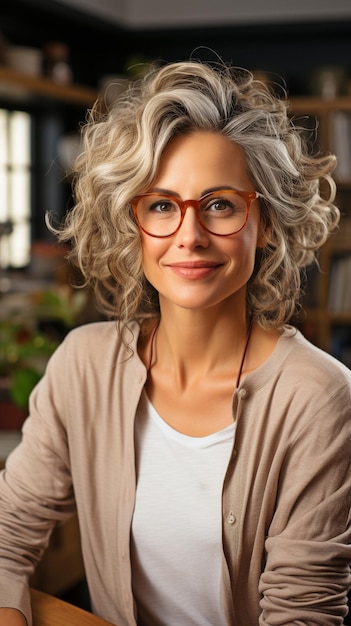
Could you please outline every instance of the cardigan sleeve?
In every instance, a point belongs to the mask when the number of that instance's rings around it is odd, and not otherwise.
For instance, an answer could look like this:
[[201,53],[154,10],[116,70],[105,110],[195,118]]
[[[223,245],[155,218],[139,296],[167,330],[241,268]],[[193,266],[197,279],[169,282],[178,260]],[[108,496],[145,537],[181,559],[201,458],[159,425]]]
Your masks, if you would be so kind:
[[350,582],[351,544],[350,510],[351,498],[351,407],[350,384],[345,384],[329,396],[328,389],[324,395],[325,402],[315,399],[315,415],[309,406],[311,416],[289,444],[281,468],[274,515],[270,525],[265,545],[266,551],[266,564],[260,580],[259,590],[262,594],[260,624],[281,626],[289,624],[312,626],[324,626],[341,625],[346,612],[346,597]]
[[5,468],[0,474],[0,606],[16,608],[23,612],[30,626],[31,620],[28,581],[49,542],[50,535],[56,523],[66,521],[73,513],[75,508],[66,433],[61,417],[64,412],[63,378],[65,370],[64,349],[60,346],[48,365],[46,374],[32,393],[30,400],[30,417],[25,421],[22,431],[22,440],[18,447],[9,455]]

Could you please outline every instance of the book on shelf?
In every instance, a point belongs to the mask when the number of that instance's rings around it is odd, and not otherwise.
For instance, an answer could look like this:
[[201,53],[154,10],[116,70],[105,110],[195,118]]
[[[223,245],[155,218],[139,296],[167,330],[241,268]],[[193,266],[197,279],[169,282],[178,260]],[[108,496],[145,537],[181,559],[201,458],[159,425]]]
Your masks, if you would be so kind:
[[351,253],[349,253],[344,255],[335,257],[332,262],[331,267],[329,286],[328,305],[328,309],[330,313],[339,314],[351,314]]
[[351,181],[351,113],[343,111],[336,111],[331,115],[330,132],[330,145],[337,158],[337,163],[334,174],[336,180],[343,183]]
[[339,326],[334,328],[331,335],[330,350],[331,354],[336,357],[339,361],[343,362],[347,367],[351,368],[351,326]]

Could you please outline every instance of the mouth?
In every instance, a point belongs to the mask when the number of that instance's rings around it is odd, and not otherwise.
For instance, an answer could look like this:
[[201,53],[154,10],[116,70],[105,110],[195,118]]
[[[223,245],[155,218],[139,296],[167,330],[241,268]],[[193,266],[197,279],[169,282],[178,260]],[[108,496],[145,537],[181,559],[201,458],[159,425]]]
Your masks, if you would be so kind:
[[172,272],[181,277],[191,279],[197,279],[206,277],[213,274],[222,264],[216,262],[210,261],[202,260],[200,261],[184,261],[176,263],[171,263],[166,266],[172,271]]

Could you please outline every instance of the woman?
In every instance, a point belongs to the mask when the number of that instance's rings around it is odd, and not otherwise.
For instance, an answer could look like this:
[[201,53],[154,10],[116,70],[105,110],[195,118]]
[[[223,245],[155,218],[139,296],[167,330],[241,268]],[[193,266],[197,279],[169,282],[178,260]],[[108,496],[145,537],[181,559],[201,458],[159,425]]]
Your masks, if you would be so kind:
[[351,376],[344,366],[309,343],[289,322],[298,307],[301,273],[336,226],[339,215],[334,203],[335,187],[330,177],[336,158],[308,156],[300,132],[287,117],[287,104],[246,72],[214,68],[194,61],[172,64],[152,71],[105,115],[92,114],[84,129],[84,150],[77,162],[74,208],[60,232],[60,239],[72,242],[72,257],[95,290],[103,311],[114,319],[80,327],[68,335],[48,364],[47,373],[31,395],[30,416],[24,426],[22,443],[11,455],[1,481],[1,603],[7,626],[31,623],[26,578],[41,555],[54,524],[78,511],[87,579],[94,611],[119,626],[235,626],[299,624],[340,625],[346,612],[351,556],[349,519],[350,497]]

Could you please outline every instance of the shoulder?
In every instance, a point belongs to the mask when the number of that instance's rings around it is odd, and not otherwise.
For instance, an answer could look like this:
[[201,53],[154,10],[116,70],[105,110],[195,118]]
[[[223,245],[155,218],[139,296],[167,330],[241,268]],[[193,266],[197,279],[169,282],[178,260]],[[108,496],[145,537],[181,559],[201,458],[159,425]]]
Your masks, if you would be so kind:
[[266,361],[243,381],[251,398],[265,398],[279,405],[301,407],[301,412],[309,406],[309,413],[329,407],[337,408],[351,413],[351,372],[347,367],[332,356],[314,345],[304,337],[300,331],[290,326],[286,326],[273,351]]
[[123,343],[123,339],[127,343],[135,344],[140,332],[140,327],[138,323],[134,321],[120,326],[117,321],[100,321],[83,325],[75,328],[68,333],[63,342],[71,345],[82,344],[91,346],[98,345],[100,346],[113,343]]
[[116,411],[120,409],[122,400],[127,404],[140,396],[140,390],[146,378],[146,370],[138,355],[137,342],[140,328],[138,323],[131,323],[120,328],[115,322],[94,322],[74,329],[68,333],[48,362],[45,373],[32,393],[31,410],[33,414],[39,410],[44,414],[50,414],[55,406],[56,415],[63,421],[74,413],[77,421],[79,414],[84,419],[94,419],[96,415],[96,408],[98,405],[100,415],[109,413],[110,408],[106,408],[110,401],[116,403]]
[[330,354],[321,349],[313,344],[304,337],[301,332],[292,327],[288,326],[285,331],[280,340],[279,350],[282,366],[286,368],[287,373],[293,378],[297,378],[306,385],[314,383],[323,388],[330,388],[331,385],[336,387],[345,386],[351,389],[351,370]]
[[[256,427],[260,421],[262,428],[269,430],[273,442],[279,440],[284,447],[286,442],[294,441],[299,435],[304,436],[308,432],[317,439],[321,436],[327,441],[341,437],[341,441],[348,440],[351,435],[351,371],[332,356],[312,344],[298,330],[288,326],[284,330],[269,358],[258,368],[244,379],[240,396],[248,405],[248,414],[254,415]],[[250,421],[248,418],[245,422],[248,428],[248,438]]]
[[105,321],[101,322],[95,322],[77,327],[69,332],[60,345],[51,359],[51,364],[56,364],[63,360],[68,368],[72,364],[79,370],[86,368],[88,363],[94,364],[99,367],[105,364],[115,364],[120,360],[125,360],[137,354],[137,343],[140,330],[140,325],[136,322],[131,322],[122,326],[113,321]]
[[317,428],[330,429],[334,437],[343,424],[349,434],[351,425],[351,373],[349,369],[335,358],[310,342],[297,329],[287,328],[282,337],[277,352],[277,366],[275,380],[275,390],[280,404],[286,408],[286,415],[291,417],[292,422],[311,425],[311,421],[316,422]]

